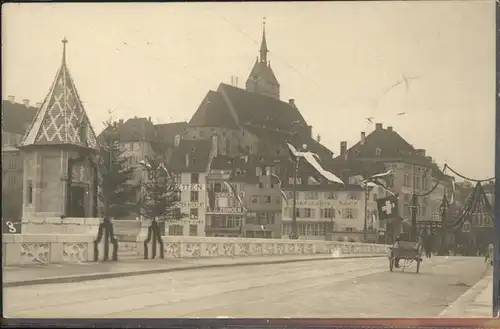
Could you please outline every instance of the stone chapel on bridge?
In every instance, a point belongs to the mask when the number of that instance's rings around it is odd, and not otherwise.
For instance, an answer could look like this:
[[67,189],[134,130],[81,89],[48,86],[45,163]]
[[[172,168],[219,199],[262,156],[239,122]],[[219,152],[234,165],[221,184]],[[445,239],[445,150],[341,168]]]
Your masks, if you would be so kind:
[[47,96],[39,108],[19,146],[24,163],[23,184],[23,220],[32,217],[97,217],[97,159],[98,145],[96,136],[79,96],[66,62],[66,48],[68,40],[64,39],[63,44],[62,62]]

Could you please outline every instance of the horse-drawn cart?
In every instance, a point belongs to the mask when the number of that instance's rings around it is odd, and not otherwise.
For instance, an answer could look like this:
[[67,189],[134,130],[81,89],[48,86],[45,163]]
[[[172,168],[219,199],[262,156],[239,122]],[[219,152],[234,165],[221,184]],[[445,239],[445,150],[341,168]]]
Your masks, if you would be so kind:
[[[419,273],[420,265],[422,260],[421,256],[422,250],[420,243],[416,242],[404,241],[396,241],[390,249],[390,254],[389,258],[390,266],[391,273],[395,267],[401,267],[404,272],[404,267],[408,267],[414,262],[416,262],[416,273]],[[402,266],[398,263],[403,262]]]

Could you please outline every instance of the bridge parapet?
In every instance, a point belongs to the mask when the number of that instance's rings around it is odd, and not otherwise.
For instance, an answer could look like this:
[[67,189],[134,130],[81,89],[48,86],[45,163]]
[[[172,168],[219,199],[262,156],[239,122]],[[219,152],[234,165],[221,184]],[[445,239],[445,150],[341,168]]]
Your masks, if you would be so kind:
[[[388,254],[388,246],[377,244],[368,244],[352,242],[345,242],[309,240],[269,239],[176,236],[162,237],[164,254],[165,258],[233,257],[269,256],[278,255],[307,255],[322,254],[334,257],[362,255],[382,256]],[[14,266],[33,264],[64,263],[87,262],[94,261],[94,249],[97,245],[100,255],[104,255],[104,243],[94,244],[97,237],[91,234],[43,234],[3,234],[3,266]],[[118,259],[143,259],[145,254],[144,242],[147,238],[146,229],[148,223],[143,223],[136,241],[120,242],[118,250]]]

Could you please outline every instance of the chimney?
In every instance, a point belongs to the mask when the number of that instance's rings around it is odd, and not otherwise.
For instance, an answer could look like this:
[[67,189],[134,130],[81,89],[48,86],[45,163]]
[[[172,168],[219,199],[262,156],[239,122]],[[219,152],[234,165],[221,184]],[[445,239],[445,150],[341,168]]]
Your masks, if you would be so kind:
[[382,123],[376,123],[376,130],[382,130],[383,128],[383,127]]
[[8,101],[12,103],[15,103],[15,96],[9,95],[8,97]]
[[289,99],[289,103],[290,105],[295,107],[295,99]]
[[185,164],[186,168],[189,167],[189,161],[190,157],[189,153],[186,153],[185,156]]
[[345,141],[341,141],[340,146],[340,154],[342,157],[343,155],[346,160],[347,156],[347,142]]
[[214,158],[215,157],[218,155],[218,137],[217,135],[213,135],[212,138],[212,150],[214,154]]
[[393,127],[392,126],[388,126],[387,129],[387,131],[391,131],[392,132],[393,131]]
[[365,144],[366,136],[365,132],[361,132],[361,137],[360,141],[361,145],[364,145]]
[[38,102],[37,101],[36,106],[37,109],[41,107],[42,103],[43,102]]
[[153,122],[151,120],[151,116],[149,116],[148,119],[149,122]]
[[23,99],[23,104],[27,107],[31,106],[30,105],[30,103],[29,99]]
[[177,147],[178,147],[180,143],[181,137],[180,135],[176,135],[174,141],[174,146]]

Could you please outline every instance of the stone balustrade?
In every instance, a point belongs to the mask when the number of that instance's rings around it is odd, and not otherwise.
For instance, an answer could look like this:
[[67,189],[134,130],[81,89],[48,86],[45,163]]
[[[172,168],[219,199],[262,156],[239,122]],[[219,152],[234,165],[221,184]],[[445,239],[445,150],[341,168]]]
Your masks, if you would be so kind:
[[2,234],[3,266],[13,266],[33,264],[64,263],[86,262],[93,261],[94,245],[93,243],[95,236],[84,234]]
[[[64,218],[33,218],[22,223],[29,228],[21,234],[3,234],[3,265],[7,266],[40,263],[59,263],[86,262],[94,260],[94,244],[101,219],[95,218],[78,219]],[[344,255],[367,255],[380,256],[387,255],[389,249],[387,245],[315,240],[311,241],[305,240],[237,238],[182,236],[164,236],[162,239],[165,258],[216,257],[240,257],[272,255],[302,255],[323,254],[338,257]],[[117,226],[119,232],[114,233],[128,236],[127,241],[119,241],[118,260],[139,259],[144,258],[144,242],[147,238],[149,228],[151,221],[145,220],[122,227]],[[99,255],[103,254],[103,240],[99,245]],[[153,247],[149,244],[149,251]],[[129,229],[134,230],[128,234]],[[34,231],[38,234],[29,233]],[[158,242],[157,248],[161,247]]]
[[315,240],[311,241],[305,240],[271,239],[239,238],[201,237],[169,236],[163,238],[165,254],[165,258],[172,257],[180,258],[191,257],[235,257],[275,255],[320,254],[331,255],[388,255],[388,245],[357,243]]

